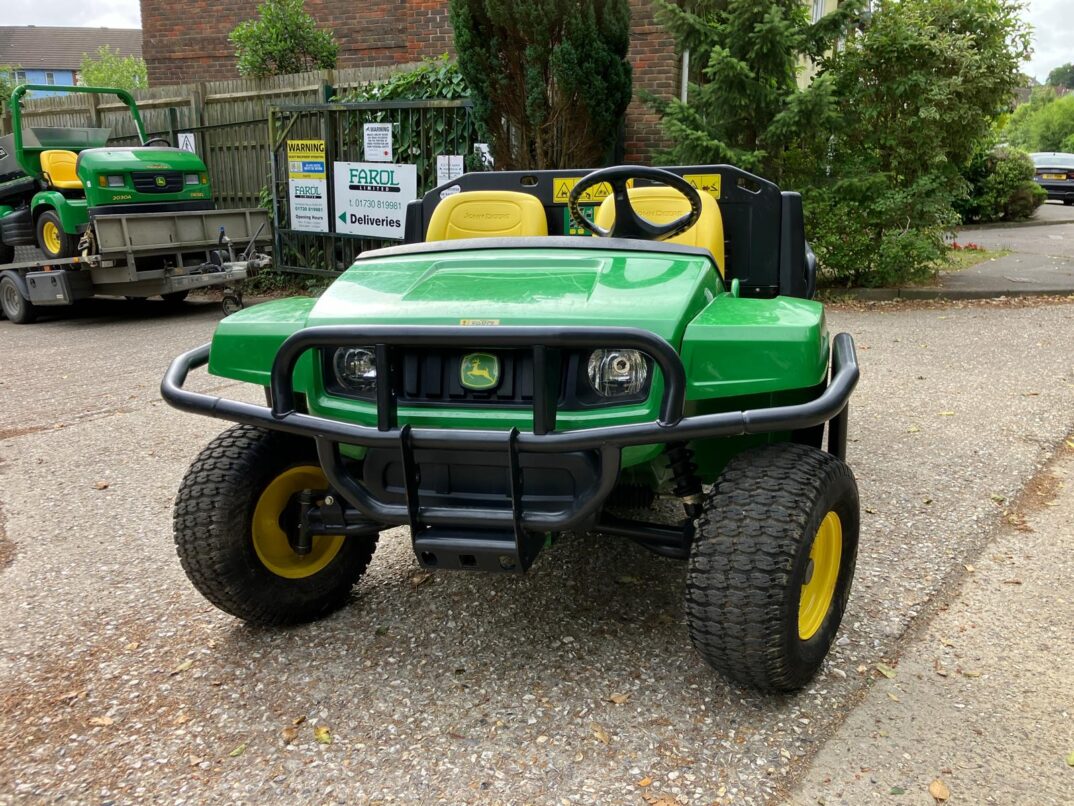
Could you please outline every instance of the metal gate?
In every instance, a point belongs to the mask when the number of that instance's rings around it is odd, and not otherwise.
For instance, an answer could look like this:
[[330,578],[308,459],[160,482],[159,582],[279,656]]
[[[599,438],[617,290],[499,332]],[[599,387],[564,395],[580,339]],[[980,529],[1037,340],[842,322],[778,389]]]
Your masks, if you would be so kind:
[[[335,232],[336,211],[331,190],[332,164],[338,161],[363,162],[363,124],[369,122],[392,123],[395,162],[417,165],[418,196],[437,185],[437,155],[471,155],[477,137],[469,100],[419,100],[273,106],[268,120],[271,149],[273,214],[275,237],[275,263],[279,270],[307,274],[334,275],[346,269],[362,251],[396,243]],[[292,229],[289,205],[287,140],[324,140],[328,186],[328,222],[333,231],[324,234]]]

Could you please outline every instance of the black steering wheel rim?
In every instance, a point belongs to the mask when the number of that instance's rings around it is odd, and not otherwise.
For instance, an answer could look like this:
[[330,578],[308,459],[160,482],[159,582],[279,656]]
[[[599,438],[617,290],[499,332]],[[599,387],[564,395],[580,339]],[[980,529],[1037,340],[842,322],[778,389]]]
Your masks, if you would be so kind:
[[156,142],[162,143],[166,146],[171,148],[171,143],[166,138],[162,137],[151,137],[146,140],[142,143],[143,147],[148,146]]
[[[576,225],[596,236],[608,238],[631,238],[660,241],[674,237],[696,224],[701,214],[701,199],[697,189],[679,175],[658,168],[628,165],[610,167],[591,172],[578,180],[571,192],[567,203],[570,216]],[[638,215],[630,202],[627,184],[631,179],[643,179],[668,186],[685,197],[690,205],[690,212],[664,224],[656,224]],[[587,219],[582,213],[579,206],[580,198],[586,191],[604,181],[611,185],[615,208],[615,222],[611,229],[606,229]]]

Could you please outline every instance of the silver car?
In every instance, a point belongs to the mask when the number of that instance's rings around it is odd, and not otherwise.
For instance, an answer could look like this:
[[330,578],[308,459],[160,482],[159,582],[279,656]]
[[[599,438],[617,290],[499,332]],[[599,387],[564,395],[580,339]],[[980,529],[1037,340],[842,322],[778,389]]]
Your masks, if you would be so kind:
[[1074,205],[1074,154],[1058,152],[1040,152],[1029,154],[1035,166],[1035,180],[1047,192],[1049,200],[1061,200],[1067,205]]

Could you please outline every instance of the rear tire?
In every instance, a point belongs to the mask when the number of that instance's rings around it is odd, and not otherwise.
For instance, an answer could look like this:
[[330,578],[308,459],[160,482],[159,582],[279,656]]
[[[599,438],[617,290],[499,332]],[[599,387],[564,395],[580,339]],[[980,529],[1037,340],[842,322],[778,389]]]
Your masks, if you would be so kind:
[[328,488],[320,470],[313,441],[245,425],[235,425],[218,435],[195,459],[181,485],[174,509],[174,537],[180,561],[189,579],[203,596],[223,611],[255,624],[274,625],[307,622],[327,615],[345,604],[352,587],[367,569],[377,542],[377,536],[313,537],[313,551],[304,557],[292,552],[281,524],[299,488]]
[[37,314],[35,306],[28,300],[24,298],[18,286],[12,277],[6,275],[0,278],[0,308],[3,312],[4,316],[14,324],[29,324],[35,322]]
[[59,217],[53,210],[47,210],[38,217],[36,226],[37,244],[48,259],[58,259],[74,257],[78,255],[78,238],[65,232]]
[[849,467],[841,459],[807,446],[787,443],[747,451],[732,460],[707,495],[692,549],[687,581],[686,612],[691,639],[704,660],[732,681],[766,692],[791,692],[804,686],[821,666],[839,626],[849,595],[855,566],[859,529],[859,502],[856,483]]

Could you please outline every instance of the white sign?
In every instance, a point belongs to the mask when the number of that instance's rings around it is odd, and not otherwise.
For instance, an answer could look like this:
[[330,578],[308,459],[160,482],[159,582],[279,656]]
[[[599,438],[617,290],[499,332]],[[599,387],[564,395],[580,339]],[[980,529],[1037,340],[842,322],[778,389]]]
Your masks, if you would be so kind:
[[480,157],[481,160],[488,169],[492,169],[494,166],[494,161],[491,152],[490,146],[486,143],[474,143],[474,154]]
[[460,155],[437,155],[437,184],[441,185],[451,181],[461,175],[464,171],[463,157]]
[[393,162],[393,139],[391,123],[364,123],[364,152],[366,161],[373,162]]
[[286,145],[288,165],[290,225],[292,230],[329,233],[328,199],[327,194],[327,175],[325,157],[325,140],[288,140]]
[[178,137],[177,147],[181,150],[196,154],[197,154],[195,136],[193,132],[179,132],[177,137]]
[[400,164],[335,162],[334,167],[334,179],[336,219],[335,232],[380,239],[403,240],[405,213],[407,202],[417,198],[417,166]]

